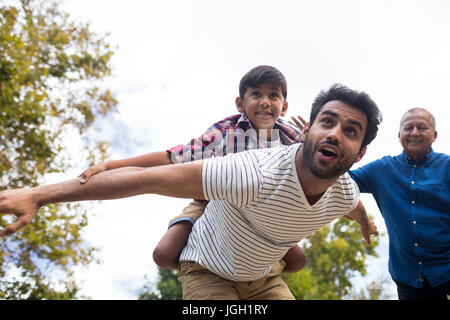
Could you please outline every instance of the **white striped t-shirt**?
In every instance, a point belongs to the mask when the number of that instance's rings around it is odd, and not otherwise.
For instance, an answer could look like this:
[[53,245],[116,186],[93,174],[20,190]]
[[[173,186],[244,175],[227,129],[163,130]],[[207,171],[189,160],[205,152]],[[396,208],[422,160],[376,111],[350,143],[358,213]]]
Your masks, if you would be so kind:
[[341,176],[337,180],[314,205],[310,205],[305,197],[296,172],[295,158],[300,144],[267,149],[253,150],[204,160],[202,172],[203,191],[206,198],[210,201],[203,214],[194,225],[187,244],[181,254],[180,261],[195,261],[211,271],[224,278],[235,281],[251,281],[262,277],[270,271],[272,265],[283,257],[286,251],[310,234],[353,209],[359,201],[359,189],[347,173]]

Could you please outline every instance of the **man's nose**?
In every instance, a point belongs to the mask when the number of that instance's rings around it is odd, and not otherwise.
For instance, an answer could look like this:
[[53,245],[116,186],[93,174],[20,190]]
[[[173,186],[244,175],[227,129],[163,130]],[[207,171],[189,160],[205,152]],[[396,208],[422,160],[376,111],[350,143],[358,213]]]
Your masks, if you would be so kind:
[[419,135],[420,133],[419,129],[417,127],[413,127],[412,132],[411,130],[411,135]]
[[337,144],[338,143],[341,141],[342,135],[342,128],[339,123],[329,130],[327,137],[328,140],[333,142]]

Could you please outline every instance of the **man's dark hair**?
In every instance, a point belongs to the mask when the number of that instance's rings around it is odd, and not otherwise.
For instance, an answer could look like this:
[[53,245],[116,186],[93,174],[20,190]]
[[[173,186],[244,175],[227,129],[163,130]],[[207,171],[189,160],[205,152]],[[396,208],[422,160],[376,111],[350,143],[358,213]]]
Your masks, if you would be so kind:
[[382,114],[375,102],[370,97],[367,93],[353,90],[341,84],[333,84],[328,91],[321,91],[313,102],[309,122],[311,126],[323,106],[330,101],[337,100],[345,103],[364,112],[367,118],[367,127],[364,139],[361,148],[369,144],[377,135],[378,127],[382,120]]
[[280,87],[285,100],[287,96],[287,83],[285,78],[283,74],[279,70],[274,67],[266,65],[261,65],[252,69],[244,75],[240,82],[239,89],[239,95],[242,100],[248,88],[254,88],[262,84],[267,83],[273,84]]

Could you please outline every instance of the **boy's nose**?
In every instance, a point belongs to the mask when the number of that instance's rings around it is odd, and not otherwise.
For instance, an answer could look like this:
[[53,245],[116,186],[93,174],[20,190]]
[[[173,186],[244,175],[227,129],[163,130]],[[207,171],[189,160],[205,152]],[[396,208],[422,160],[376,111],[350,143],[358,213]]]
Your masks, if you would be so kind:
[[267,107],[270,105],[270,99],[266,96],[262,96],[260,100],[260,106]]

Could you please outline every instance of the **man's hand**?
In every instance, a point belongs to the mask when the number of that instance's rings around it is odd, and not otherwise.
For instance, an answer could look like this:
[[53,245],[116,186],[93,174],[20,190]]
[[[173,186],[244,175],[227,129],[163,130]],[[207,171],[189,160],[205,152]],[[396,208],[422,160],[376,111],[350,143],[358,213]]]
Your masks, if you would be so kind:
[[375,225],[373,222],[374,221],[369,220],[368,223],[364,223],[360,224],[360,230],[367,244],[371,244],[370,236],[372,235],[377,236],[379,234]]
[[34,188],[29,189],[7,190],[0,192],[0,215],[7,214],[13,214],[18,219],[0,231],[0,237],[5,237],[13,233],[30,223],[36,214],[39,208],[38,204],[34,196]]
[[369,218],[364,207],[363,202],[359,201],[356,207],[350,212],[343,216],[350,220],[354,220],[359,223],[361,232],[367,244],[370,244],[370,235],[378,236],[378,232],[376,227],[374,223]]

